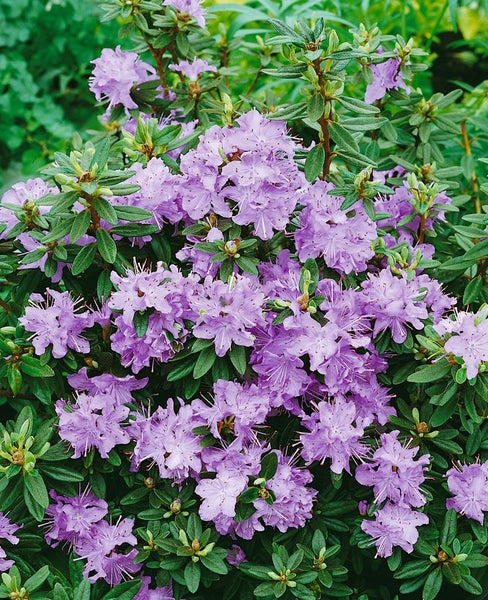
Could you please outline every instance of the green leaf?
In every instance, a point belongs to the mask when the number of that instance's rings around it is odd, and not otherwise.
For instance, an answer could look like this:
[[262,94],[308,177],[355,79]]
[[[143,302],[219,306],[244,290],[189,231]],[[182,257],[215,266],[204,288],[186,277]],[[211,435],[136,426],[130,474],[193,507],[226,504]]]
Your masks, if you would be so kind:
[[433,600],[438,594],[442,586],[442,582],[443,578],[441,569],[438,567],[430,573],[425,582],[422,593],[422,600]]
[[450,366],[447,359],[443,359],[424,367],[407,377],[407,381],[415,383],[430,383],[442,378],[450,372]]
[[62,481],[75,483],[78,482],[82,482],[84,479],[84,475],[77,470],[64,466],[60,467],[49,464],[47,465],[43,463],[39,466],[39,471],[57,481]]
[[184,572],[184,577],[185,583],[190,593],[195,593],[198,589],[200,582],[201,573],[200,566],[192,561],[190,561],[186,566]]
[[200,556],[200,560],[204,567],[213,572],[219,574],[224,575],[228,573],[228,569],[226,565],[223,560],[213,555],[213,552],[212,552],[205,556]]
[[263,582],[256,587],[253,592],[254,596],[259,598],[263,598],[274,597],[274,582]]
[[346,108],[353,112],[357,114],[376,114],[380,112],[379,108],[374,105],[365,103],[364,101],[344,96],[337,97],[337,101]]
[[74,260],[72,266],[72,274],[77,275],[82,273],[88,269],[92,263],[94,259],[96,252],[97,248],[95,244],[90,244],[81,248]]
[[329,128],[330,136],[340,149],[357,153],[359,152],[359,148],[357,143],[351,134],[346,128],[339,124],[335,122],[329,123]]
[[446,511],[441,531],[441,535],[440,540],[442,544],[450,545],[456,536],[457,528],[457,514],[454,509],[450,509]]
[[24,586],[29,593],[33,592],[39,588],[44,582],[48,577],[50,573],[49,566],[45,565],[38,570],[35,574],[30,577],[24,582]]
[[478,299],[480,293],[483,286],[483,277],[477,276],[468,283],[464,291],[462,303],[465,305],[470,304]]
[[259,496],[259,491],[257,487],[250,487],[242,492],[239,496],[238,501],[245,503],[251,503],[255,501]]
[[135,224],[122,225],[118,225],[111,228],[111,232],[115,234],[119,235],[123,237],[139,237],[143,236],[150,235],[158,231],[158,227],[153,224],[149,224],[133,223]]
[[114,208],[106,199],[100,197],[93,200],[93,206],[98,215],[104,220],[108,223],[112,225],[116,225],[118,221],[118,217],[116,212]]
[[262,457],[261,462],[261,469],[258,477],[270,480],[276,474],[278,466],[278,455],[274,452],[269,452]]
[[102,600],[132,600],[139,590],[142,582],[137,580],[135,581],[126,581],[121,583],[112,589],[100,599]]
[[49,506],[49,498],[46,486],[41,476],[39,475],[32,475],[31,473],[27,473],[24,478],[25,488],[28,490],[32,497],[39,505],[45,509]]
[[212,367],[216,360],[215,348],[212,346],[201,351],[195,364],[193,371],[193,376],[195,379],[199,379],[209,371]]
[[233,344],[231,349],[228,355],[234,367],[239,374],[244,375],[247,367],[247,363],[246,350],[244,346],[238,346]]
[[39,359],[33,357],[28,355],[23,355],[19,363],[19,367],[22,372],[29,376],[34,377],[50,377],[54,376],[54,370],[48,365],[42,365]]
[[96,232],[96,236],[98,247],[99,252],[103,259],[110,264],[114,264],[117,254],[117,247],[115,242],[111,236],[106,230],[102,229],[98,229]]
[[76,215],[73,221],[70,231],[70,239],[71,243],[77,242],[87,231],[89,227],[91,220],[90,210],[86,209]]
[[294,571],[300,565],[303,560],[304,556],[304,551],[300,549],[296,551],[291,555],[286,563],[286,568],[291,570],[289,571]]
[[469,576],[464,576],[459,585],[464,590],[471,594],[478,595],[483,594],[483,589],[479,582],[472,576],[468,575]]
[[90,590],[91,586],[88,579],[83,579],[79,584],[74,593],[73,600],[90,600]]
[[172,370],[166,375],[166,380],[169,382],[177,381],[184,378],[192,372],[195,365],[193,357],[172,366],[172,363],[168,363]]
[[15,397],[20,391],[22,386],[22,375],[19,370],[17,364],[8,364],[7,369],[7,379],[10,389]]
[[[305,586],[303,584],[297,583],[296,587],[292,588],[289,588],[291,592],[294,596],[300,600],[316,600],[316,596]],[[343,588],[338,590],[339,593],[337,597],[344,598],[349,596],[352,592],[351,588],[344,586]],[[327,594],[332,596],[333,588],[328,590]],[[338,587],[340,584],[337,584]]]
[[244,256],[240,256],[235,258],[235,262],[243,271],[254,275],[258,275],[257,263],[259,262],[258,259],[253,258]]
[[308,117],[311,121],[316,122],[323,115],[325,107],[325,103],[323,97],[320,93],[316,93],[318,94],[313,95],[310,100],[307,106],[307,113]]
[[149,318],[150,316],[149,311],[145,310],[146,311],[137,311],[134,313],[133,320],[134,329],[135,329],[137,337],[142,338],[147,331],[149,323]]
[[148,210],[133,206],[113,206],[119,220],[134,222],[143,221],[152,218],[152,213]]
[[321,174],[325,160],[325,152],[324,148],[320,145],[316,145],[308,152],[305,163],[305,176],[308,182],[314,182],[317,177]]
[[53,600],[70,600],[70,598],[67,592],[63,586],[58,582],[55,583],[53,590]]

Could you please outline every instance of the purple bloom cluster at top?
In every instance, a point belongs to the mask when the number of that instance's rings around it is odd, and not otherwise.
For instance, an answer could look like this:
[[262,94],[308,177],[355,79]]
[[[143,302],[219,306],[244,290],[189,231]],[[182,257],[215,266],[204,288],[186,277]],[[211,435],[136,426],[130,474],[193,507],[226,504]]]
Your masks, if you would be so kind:
[[183,180],[180,188],[183,208],[191,219],[198,220],[212,211],[224,217],[231,217],[234,222],[240,225],[253,225],[256,236],[265,240],[270,239],[276,231],[284,229],[297,202],[297,196],[306,183],[293,158],[297,145],[287,136],[285,123],[266,119],[255,109],[238,118],[233,128],[212,127],[205,132],[196,148],[182,156],[181,165]]
[[95,65],[89,85],[90,89],[95,95],[96,99],[100,101],[106,97],[109,101],[108,109],[120,104],[126,109],[134,109],[139,108],[130,95],[132,87],[155,78],[155,69],[150,65],[140,60],[137,53],[124,51],[118,45],[115,50],[104,48],[100,57],[91,62]]

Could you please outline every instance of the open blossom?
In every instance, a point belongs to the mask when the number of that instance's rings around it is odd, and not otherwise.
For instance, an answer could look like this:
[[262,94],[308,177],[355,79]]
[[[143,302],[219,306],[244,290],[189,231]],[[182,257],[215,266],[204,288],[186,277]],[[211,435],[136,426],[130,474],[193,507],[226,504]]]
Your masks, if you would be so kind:
[[440,320],[434,327],[438,334],[442,336],[450,335],[444,345],[445,354],[452,354],[456,357],[461,358],[465,363],[467,379],[471,379],[477,376],[480,367],[483,363],[488,362],[488,308],[484,308],[476,313],[470,313],[462,311],[458,312],[455,320],[448,318]]
[[300,434],[300,442],[303,446],[301,452],[303,458],[307,464],[317,461],[323,463],[326,458],[331,458],[331,471],[338,474],[345,470],[350,473],[349,461],[352,456],[364,456],[365,448],[360,439],[364,432],[362,419],[357,416],[357,410],[355,404],[337,396],[334,402],[321,401],[317,405],[317,410],[311,416],[307,416],[302,419],[302,425],[309,430],[305,433]]
[[172,6],[179,13],[183,16],[182,21],[187,22],[186,16],[192,17],[200,27],[204,28],[206,23],[203,10],[201,5],[200,0],[165,0],[161,3],[165,6]]
[[59,495],[52,489],[48,495],[55,501],[48,506],[46,513],[46,524],[49,528],[45,535],[46,541],[52,546],[56,546],[61,542],[67,542],[75,547],[79,540],[90,534],[91,527],[105,517],[108,511],[108,506],[105,500],[97,498],[87,487],[84,491],[72,497]]
[[196,293],[188,298],[190,305],[197,317],[193,331],[195,338],[214,339],[216,355],[222,357],[227,353],[233,343],[239,346],[252,346],[254,339],[251,330],[256,327],[262,326],[265,322],[263,314],[264,295],[257,283],[244,276],[236,276],[229,284],[219,280],[214,281],[208,276],[201,287],[196,289]]
[[411,509],[410,507],[387,502],[383,507],[375,512],[375,520],[363,520],[360,528],[374,539],[377,549],[377,556],[384,558],[390,556],[393,552],[393,547],[398,546],[408,553],[413,552],[413,545],[417,542],[419,535],[417,527],[428,523],[430,518],[425,514]]
[[[11,522],[1,511],[0,513],[0,541],[6,540],[12,544],[18,544],[19,538],[15,534],[22,526]],[[14,563],[14,561],[6,558],[6,553],[0,542],[0,572],[8,570]]]
[[102,458],[108,458],[108,454],[116,445],[128,443],[130,439],[126,430],[121,426],[127,419],[129,412],[129,408],[116,403],[110,395],[102,393],[91,395],[82,393],[77,396],[75,404],[68,403],[64,400],[58,400],[54,406],[59,419],[59,434],[62,439],[68,441],[74,449],[73,459],[88,454],[89,449],[96,448],[99,452]]
[[132,455],[132,470],[136,471],[144,460],[149,460],[151,464],[157,464],[161,478],[173,479],[177,482],[181,482],[191,475],[195,476],[202,469],[200,443],[202,436],[195,435],[192,430],[203,422],[196,418],[191,405],[180,405],[177,413],[174,407],[179,404],[169,399],[166,408],[159,406],[153,414],[149,417],[139,414],[135,414],[135,420],[131,422],[127,429],[135,443]]
[[322,255],[327,266],[343,273],[360,272],[366,270],[367,262],[375,255],[371,245],[377,236],[376,225],[367,215],[362,205],[358,201],[349,211],[345,211],[340,208],[344,199],[339,196],[333,196],[328,194],[333,188],[332,184],[319,180],[310,186],[299,202],[306,205],[300,215],[300,226],[295,233],[295,239],[298,255],[302,262],[309,258],[317,258]]
[[197,81],[199,75],[205,72],[217,72],[217,67],[210,65],[207,61],[198,58],[194,58],[193,62],[185,61],[186,60],[181,61],[177,64],[172,64],[168,65],[168,68],[173,71],[182,73],[188,78],[192,81]]
[[124,51],[118,45],[115,50],[104,48],[99,58],[91,61],[95,66],[89,85],[90,89],[95,95],[97,102],[108,97],[110,109],[120,103],[125,109],[136,109],[137,105],[132,98],[130,93],[133,86],[154,79],[155,70],[152,66],[140,60],[137,53]]
[[76,312],[77,302],[72,300],[69,292],[60,292],[47,288],[47,300],[38,294],[33,294],[29,300],[29,304],[25,310],[25,316],[18,318],[20,322],[28,332],[32,332],[32,343],[38,356],[43,354],[47,347],[52,343],[52,354],[54,358],[61,358],[65,356],[69,349],[85,354],[90,351],[90,344],[81,334],[83,330],[93,325],[93,318],[90,312]]
[[[111,524],[104,520],[100,521],[92,526],[89,534],[80,539],[75,549],[76,553],[86,561],[83,573],[92,583],[101,578],[105,579],[112,586],[119,584],[125,578],[131,576],[140,569],[142,565],[136,565],[134,561],[137,551],[134,547],[137,543],[137,539],[132,532],[134,521],[128,518],[118,520],[115,524]],[[126,554],[120,552],[120,546],[128,544],[134,548]]]
[[462,465],[449,469],[446,474],[447,478],[448,489],[455,497],[446,499],[446,507],[466,516],[483,524],[484,518],[484,513],[488,511],[488,498],[487,494],[488,484],[488,463],[476,463],[468,465]]
[[419,330],[423,328],[422,320],[428,317],[427,304],[423,301],[427,291],[421,288],[416,279],[409,281],[406,276],[395,277],[389,269],[385,269],[374,275],[368,273],[368,279],[362,283],[362,294],[365,305],[365,312],[375,319],[374,332],[375,336],[389,327],[393,340],[398,343],[403,343],[407,337],[407,323]]
[[373,75],[373,81],[367,87],[365,97],[365,102],[371,104],[377,100],[382,99],[387,91],[393,89],[404,89],[408,95],[410,90],[403,80],[403,77],[400,69],[402,61],[398,58],[391,58],[381,63],[370,65],[370,69]]
[[369,461],[358,466],[355,473],[356,480],[363,485],[373,486],[376,504],[380,504],[387,499],[397,504],[419,507],[425,504],[426,500],[419,487],[425,481],[424,470],[429,461],[429,455],[423,455],[417,460],[413,460],[419,448],[409,448],[402,445],[398,440],[399,430],[380,435],[381,444],[375,451]]

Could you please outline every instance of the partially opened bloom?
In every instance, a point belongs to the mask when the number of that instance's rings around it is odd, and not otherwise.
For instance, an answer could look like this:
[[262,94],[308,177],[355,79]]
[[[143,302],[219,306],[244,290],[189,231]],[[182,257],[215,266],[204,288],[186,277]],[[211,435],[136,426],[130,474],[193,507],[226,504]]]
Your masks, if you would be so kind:
[[405,83],[400,69],[402,61],[398,58],[390,58],[384,62],[377,64],[373,64],[369,67],[373,75],[373,81],[367,87],[365,97],[365,102],[371,104],[377,100],[381,100],[389,89],[404,89],[407,94],[410,94],[410,89]]

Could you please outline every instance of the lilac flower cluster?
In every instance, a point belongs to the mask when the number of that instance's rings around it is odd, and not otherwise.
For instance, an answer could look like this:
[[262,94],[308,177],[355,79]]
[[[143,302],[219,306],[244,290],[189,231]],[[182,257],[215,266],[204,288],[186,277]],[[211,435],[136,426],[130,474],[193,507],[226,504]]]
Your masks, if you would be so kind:
[[54,358],[62,358],[71,349],[83,354],[89,353],[90,349],[89,341],[80,334],[86,329],[93,325],[93,316],[89,311],[81,312],[77,311],[77,304],[81,305],[81,301],[73,301],[68,291],[60,292],[47,287],[46,291],[47,299],[39,294],[34,294],[30,297],[29,304],[25,309],[25,315],[18,320],[28,332],[32,333],[31,339],[37,355],[43,354],[47,347],[52,345],[52,354]]
[[373,502],[377,505],[384,504],[374,512],[375,520],[362,520],[361,529],[375,540],[378,556],[387,557],[392,554],[393,546],[399,546],[409,553],[413,551],[413,545],[418,539],[417,527],[429,522],[428,516],[412,509],[423,506],[427,501],[420,488],[425,479],[424,472],[430,461],[429,455],[422,455],[416,461],[414,458],[418,452],[418,448],[411,448],[403,446],[398,439],[399,431],[380,435],[380,444],[368,461],[356,467],[355,476],[356,480],[363,485],[373,486],[375,497]]
[[409,95],[410,89],[403,80],[403,76],[401,70],[401,60],[398,58],[391,58],[379,64],[371,64],[369,67],[373,76],[373,80],[367,87],[365,95],[365,102],[371,104],[378,100],[382,99],[388,90],[393,90],[403,89]]
[[181,187],[182,207],[191,219],[197,220],[212,212],[224,217],[231,217],[234,222],[240,225],[253,225],[256,236],[264,240],[270,239],[277,230],[284,230],[297,201],[297,196],[306,183],[293,158],[297,145],[288,137],[284,123],[266,119],[255,109],[238,118],[233,128],[211,127],[201,136],[198,146],[181,157],[181,169],[183,176]]
[[98,101],[107,98],[109,101],[108,110],[119,104],[126,109],[134,109],[139,108],[130,95],[133,86],[155,79],[155,71],[152,66],[140,60],[137,53],[124,51],[118,45],[115,50],[104,48],[100,57],[91,62],[95,65],[89,86]]
[[[168,361],[185,340],[189,332],[186,327],[185,320],[195,318],[188,299],[194,286],[192,278],[184,278],[174,265],[168,270],[163,267],[162,263],[158,263],[155,272],[139,268],[134,271],[128,270],[125,278],[112,272],[111,279],[118,289],[112,294],[107,306],[114,312],[114,323],[116,330],[111,337],[111,348],[120,354],[122,364],[126,367],[130,366],[133,372],[137,373],[154,359],[164,362]],[[143,314],[147,315],[147,327],[142,336],[137,332],[134,319]]]
[[135,548],[124,554],[120,550],[120,546],[125,545],[133,546],[138,542],[132,532],[134,521],[128,518],[120,519],[114,524],[104,520],[108,513],[107,503],[103,500],[98,498],[87,488],[81,493],[73,497],[57,495],[53,490],[49,493],[54,502],[48,508],[46,512],[49,529],[45,535],[45,539],[52,547],[62,543],[68,543],[80,558],[87,560],[82,574],[92,582],[102,578],[106,580],[110,585],[115,585],[121,582],[123,578],[133,575],[140,569],[140,565],[134,565],[134,557],[137,552]]

